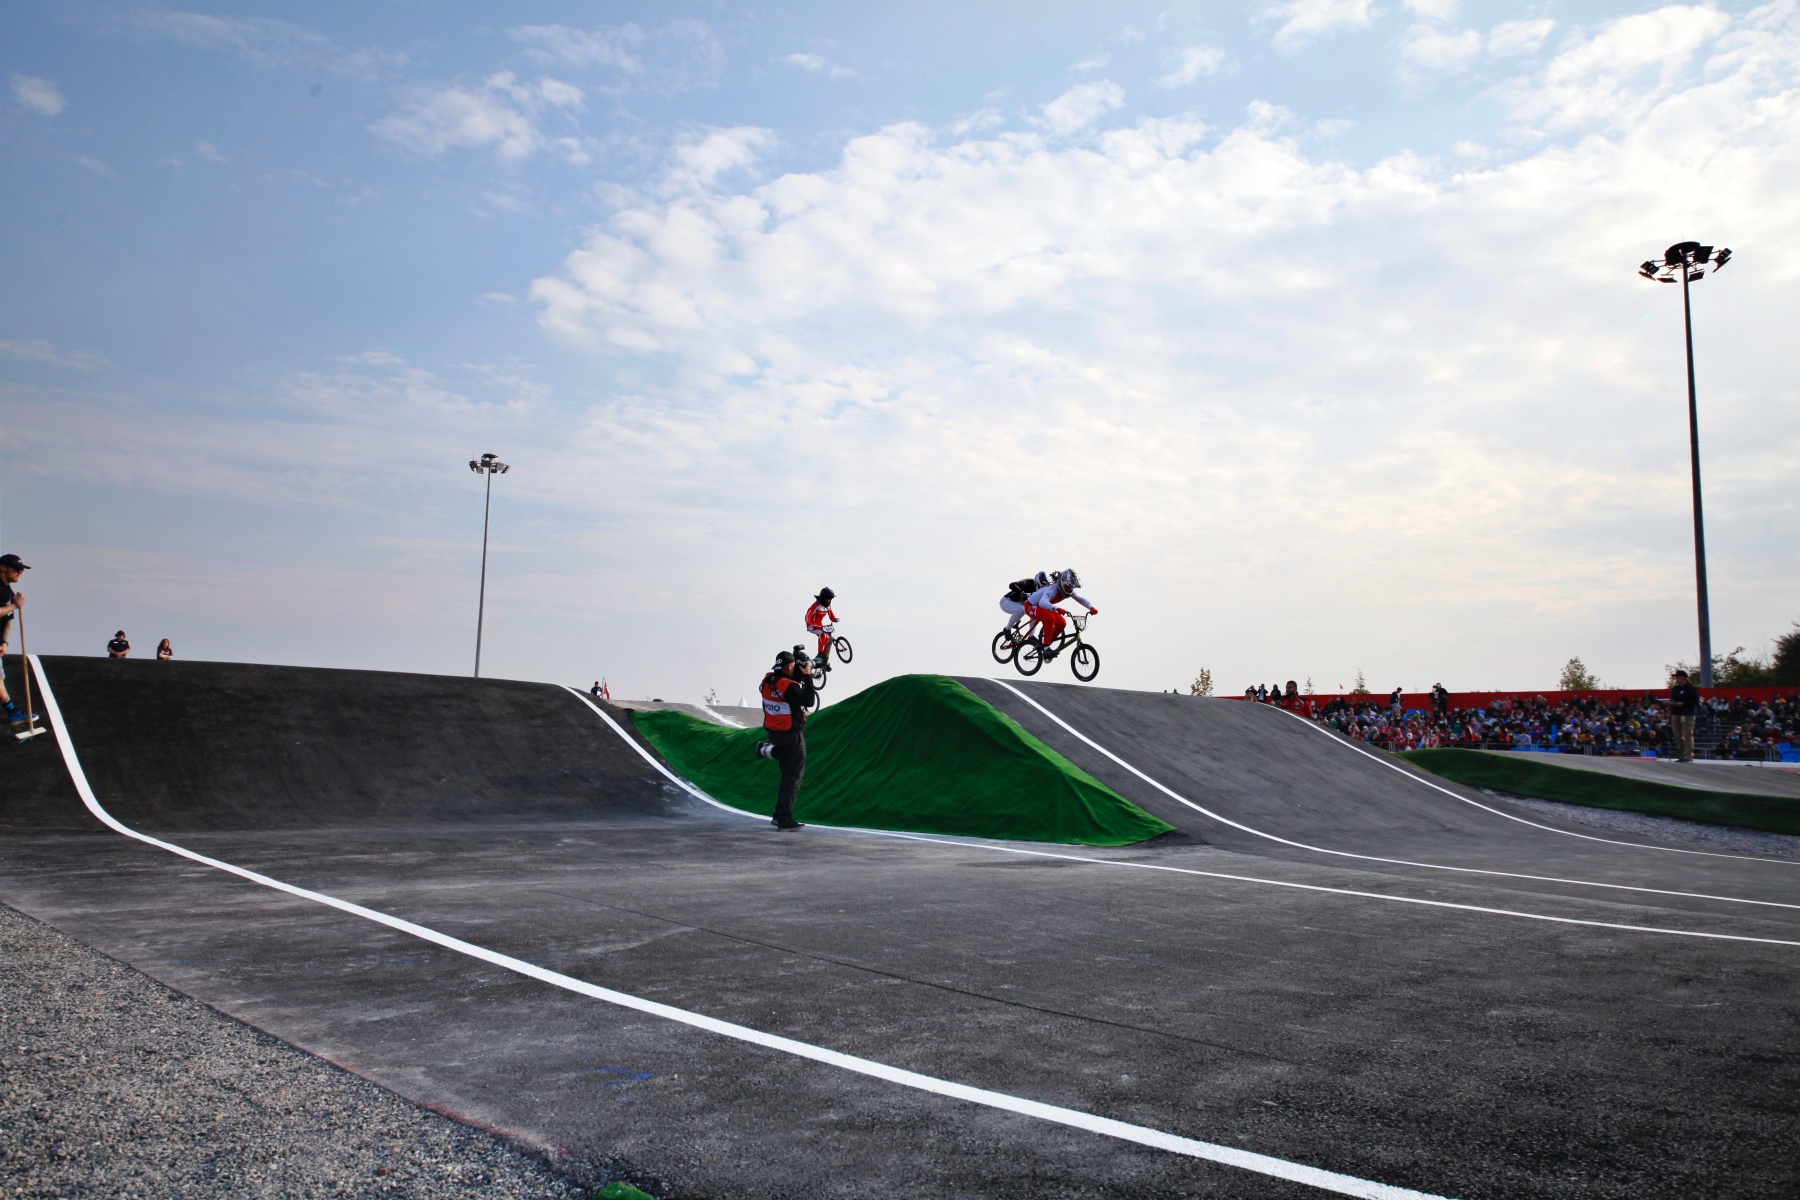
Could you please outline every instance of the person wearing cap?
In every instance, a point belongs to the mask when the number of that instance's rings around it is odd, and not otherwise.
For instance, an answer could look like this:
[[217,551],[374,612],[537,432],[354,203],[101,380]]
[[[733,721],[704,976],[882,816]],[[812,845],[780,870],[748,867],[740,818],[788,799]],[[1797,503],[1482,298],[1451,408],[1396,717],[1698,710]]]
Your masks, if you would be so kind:
[[1695,753],[1695,731],[1700,695],[1699,690],[1691,684],[1689,674],[1684,670],[1678,670],[1674,673],[1669,704],[1677,748],[1677,762],[1693,762]]
[[797,830],[804,826],[794,818],[793,808],[801,785],[806,755],[804,732],[807,710],[817,702],[812,679],[812,664],[800,646],[800,653],[784,650],[777,655],[774,667],[765,676],[759,689],[763,700],[765,733],[768,740],[758,744],[758,756],[776,759],[780,766],[780,780],[772,825],[781,830]]
[[107,644],[108,658],[123,659],[128,657],[131,647],[124,630],[119,630]]
[[[10,633],[14,614],[21,611],[25,598],[23,594],[14,592],[12,585],[19,582],[24,571],[30,569],[17,554],[9,553],[0,556],[0,657],[8,652]],[[17,725],[26,722],[26,716],[16,705],[6,690],[3,673],[0,673],[0,701],[8,724]]]

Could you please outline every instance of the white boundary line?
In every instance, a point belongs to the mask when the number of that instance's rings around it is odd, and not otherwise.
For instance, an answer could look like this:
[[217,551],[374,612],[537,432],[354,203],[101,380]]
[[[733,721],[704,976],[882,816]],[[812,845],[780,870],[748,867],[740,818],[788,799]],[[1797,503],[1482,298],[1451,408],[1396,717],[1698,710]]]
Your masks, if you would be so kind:
[[1704,851],[1617,840],[1582,834],[1541,824],[1489,806],[1460,795],[1372,752],[1352,740],[1335,735],[1317,723],[1284,709],[1278,709],[1285,715],[1301,722],[1327,738],[1411,779],[1461,802],[1526,825],[1571,837],[1634,848],[1746,861],[1773,863],[1788,866],[1800,866],[1800,861]]
[[[31,664],[39,680],[41,698],[73,782],[89,812],[114,832],[268,888],[354,915],[486,963],[571,992],[727,1037],[914,1089],[1250,1171],[1365,1200],[1446,1200],[1440,1196],[1366,1180],[1235,1148],[1182,1137],[1167,1132],[924,1075],[604,988],[330,895],[301,888],[130,829],[111,816],[98,801],[86,777],[39,659],[32,655]],[[665,775],[675,778],[636,744],[604,711],[589,703],[604,720]],[[676,779],[685,789],[724,809],[691,785]]]
[[701,707],[721,723],[731,727],[740,728],[747,728],[742,723],[725,716],[710,705],[702,703]]
[[[1564,917],[1451,902],[1394,895],[1196,869],[1030,849],[982,839],[953,840],[924,834],[846,826],[817,826],[822,829],[917,841],[967,850],[976,849],[1118,867],[1144,869],[1400,903],[1572,925],[1709,939],[1800,947],[1800,941],[1702,932]],[[725,805],[678,776],[645,751],[630,735],[578,690],[566,689],[593,709],[617,735],[626,740],[637,753],[671,781],[714,807],[761,820],[760,815]]]
[[698,799],[716,808],[738,815],[762,820],[761,815],[727,805],[715,799],[694,785],[672,772],[647,751],[608,714],[591,700],[589,696],[567,685],[559,685],[588,707],[641,757],[651,766],[675,784]]
[[[1545,882],[1552,882],[1605,889],[1800,910],[1800,904],[1786,903],[1567,878],[1438,864],[1363,854],[1321,847],[1280,837],[1228,818],[1182,796],[1137,768],[1081,732],[1014,686],[1001,680],[992,680],[1035,708],[1073,736],[1171,798],[1213,820],[1270,841],[1312,852],[1360,860],[1462,873]],[[1458,800],[1465,799],[1429,783],[1433,787]],[[1497,811],[1475,803],[1485,811]],[[1633,843],[1612,843],[1629,846]]]

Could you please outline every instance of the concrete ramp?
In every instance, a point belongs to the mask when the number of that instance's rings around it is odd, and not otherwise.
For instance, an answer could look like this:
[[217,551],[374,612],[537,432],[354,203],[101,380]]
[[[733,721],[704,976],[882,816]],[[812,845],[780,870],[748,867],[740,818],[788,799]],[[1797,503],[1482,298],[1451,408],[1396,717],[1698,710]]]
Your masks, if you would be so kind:
[[[443,825],[455,823],[700,817],[711,810],[669,782],[569,692],[555,685],[381,672],[202,662],[127,661],[48,656],[42,660],[92,784],[121,822],[147,832]],[[0,823],[20,832],[92,827],[67,778],[52,738],[46,735],[11,755],[32,786],[7,788]],[[8,687],[17,685],[17,659],[10,659]],[[630,720],[614,709],[615,719],[629,732]]]
[[[1417,771],[1378,751],[1368,750],[1272,707],[1225,700],[1067,685],[967,679],[964,684],[1098,779],[1193,838],[1239,852],[1317,862],[1321,857],[1370,868],[1502,873],[1584,881],[1592,885],[1663,888],[1708,894],[1745,895],[1782,904],[1800,903],[1800,863],[1755,861],[1693,852],[1636,835],[1628,838],[1518,810],[1487,794]],[[1165,787],[1165,792],[1079,739],[1077,732]]]

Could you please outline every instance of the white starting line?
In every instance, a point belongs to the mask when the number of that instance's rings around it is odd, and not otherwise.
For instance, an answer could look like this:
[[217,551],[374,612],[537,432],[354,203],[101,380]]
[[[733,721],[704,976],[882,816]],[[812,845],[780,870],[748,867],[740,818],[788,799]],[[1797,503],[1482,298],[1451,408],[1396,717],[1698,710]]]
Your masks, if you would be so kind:
[[[73,783],[90,813],[114,832],[258,885],[354,915],[477,960],[574,993],[741,1041],[914,1089],[1017,1114],[1366,1200],[1448,1200],[1440,1196],[1367,1180],[1240,1149],[1193,1139],[1076,1110],[937,1078],[765,1032],[591,984],[350,901],[302,888],[133,830],[115,819],[99,802],[86,777],[41,662],[35,655],[29,660],[39,682],[42,701]],[[707,802],[728,809],[666,770],[586,697],[569,688],[662,773]]]

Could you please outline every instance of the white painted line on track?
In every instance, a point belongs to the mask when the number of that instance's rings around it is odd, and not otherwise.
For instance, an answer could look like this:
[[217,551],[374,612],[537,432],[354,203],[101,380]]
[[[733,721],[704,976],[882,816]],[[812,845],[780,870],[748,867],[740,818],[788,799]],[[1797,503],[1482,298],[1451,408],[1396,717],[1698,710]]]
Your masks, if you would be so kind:
[[1788,866],[1800,866],[1800,860],[1776,859],[1623,841],[1578,833],[1542,824],[1492,807],[1458,794],[1419,774],[1370,751],[1353,740],[1336,735],[1312,720],[1278,708],[1285,715],[1301,722],[1327,738],[1417,782],[1463,803],[1525,825],[1574,838],[1633,848],[1746,861],[1773,863]]
[[[40,683],[41,699],[73,782],[90,814],[115,832],[249,882],[345,912],[492,965],[568,991],[720,1035],[903,1086],[1277,1178],[1364,1200],[1447,1200],[1441,1196],[1375,1182],[1240,1149],[1192,1139],[1079,1111],[928,1076],[604,988],[330,895],[301,888],[131,829],[113,818],[99,802],[86,777],[40,661],[33,655],[30,661]],[[668,772],[645,753],[646,759],[683,787],[711,803],[734,812]],[[636,748],[636,742],[601,710],[589,704],[609,725]]]
[[[1719,940],[1800,947],[1800,941],[1703,932],[1582,919],[1302,883],[1197,869],[1035,850],[983,839],[954,840],[923,834],[860,827],[820,825],[815,828],[936,844],[963,849],[978,849],[1119,867],[1146,869],[1368,899],[1570,925]],[[566,688],[596,712],[608,726],[663,775],[687,791],[716,808],[761,820],[760,815],[726,805],[677,775],[653,757],[603,711],[578,690]]]
[[701,707],[721,723],[734,728],[747,728],[742,723],[724,715],[711,706],[703,703]]
[[1130,860],[1109,859],[1034,849],[992,842],[951,841],[922,834],[870,830],[886,836],[969,849],[982,849],[1102,865],[1159,871],[1361,898],[1569,925],[1716,940],[1799,947],[1800,941],[1677,929],[1566,917],[1328,886]]
[[[1798,904],[1559,877],[1555,877],[1399,859],[1326,848],[1281,837],[1228,818],[1182,796],[1079,731],[1037,701],[1004,680],[992,680],[1032,706],[1073,736],[1171,798],[1211,819],[1266,840],[1316,853],[1381,863],[1540,882],[1550,882],[1595,888],[1777,908],[1800,909]],[[1465,799],[1445,789],[1437,788],[1458,800]],[[1478,804],[1485,811],[1497,811]]]
[[763,819],[761,815],[724,804],[671,771],[628,733],[587,695],[567,685],[559,685],[589,708],[651,766],[672,782],[698,799],[716,808],[741,816]]

